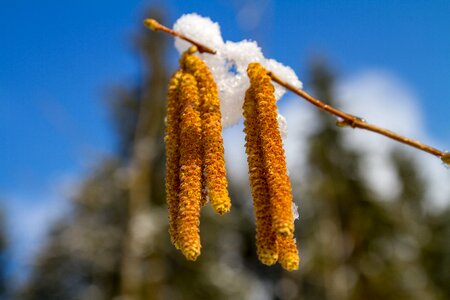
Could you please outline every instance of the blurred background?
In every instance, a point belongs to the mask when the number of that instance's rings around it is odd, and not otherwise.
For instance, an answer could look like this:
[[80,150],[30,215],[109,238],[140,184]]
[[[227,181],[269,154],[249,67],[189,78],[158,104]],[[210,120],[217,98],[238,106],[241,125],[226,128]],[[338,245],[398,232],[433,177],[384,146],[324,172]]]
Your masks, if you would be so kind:
[[288,274],[278,266],[266,267],[258,262],[254,242],[255,227],[247,173],[242,123],[224,130],[229,187],[233,205],[231,213],[220,218],[207,204],[201,215],[202,254],[196,262],[189,262],[169,243],[164,184],[164,148],[163,139],[166,89],[169,76],[176,70],[178,57],[171,37],[146,30],[141,23],[145,17],[154,17],[170,27],[183,13],[196,12],[220,23],[224,40],[256,39],[266,55],[294,68],[306,90],[326,102],[372,122],[444,150],[450,148],[450,83],[450,4],[446,1],[272,1],[268,0],[154,1],[40,1],[0,1],[0,299],[397,299],[450,299],[450,171],[437,159],[371,133],[333,126],[336,120],[288,93],[279,103],[280,112],[285,115],[290,130],[285,144],[295,201],[299,206],[300,219],[296,221],[296,236],[302,260],[300,270]]

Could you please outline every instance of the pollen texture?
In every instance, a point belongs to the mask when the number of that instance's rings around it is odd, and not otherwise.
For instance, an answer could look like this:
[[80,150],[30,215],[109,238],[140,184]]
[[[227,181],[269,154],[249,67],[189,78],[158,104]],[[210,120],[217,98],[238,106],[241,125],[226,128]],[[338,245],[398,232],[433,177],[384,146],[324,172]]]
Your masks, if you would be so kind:
[[256,105],[252,88],[248,89],[246,95],[243,106],[244,122],[244,130],[246,137],[246,143],[245,144],[249,169],[250,184],[251,186],[256,223],[256,245],[258,258],[263,264],[270,265],[275,264],[278,258],[276,236],[272,227],[272,211],[270,201],[270,197],[266,179],[266,173],[261,146],[261,141],[259,135],[259,128],[256,110]]
[[180,158],[179,147],[180,143],[179,134],[180,130],[179,117],[180,113],[179,102],[179,87],[182,74],[182,71],[177,71],[170,80],[168,89],[167,104],[167,112],[165,138],[166,148],[166,193],[169,216],[169,231],[172,242],[177,249],[178,247],[178,242],[177,219],[179,207],[179,191],[180,187],[179,176],[179,168]]
[[278,128],[276,100],[274,96],[274,87],[265,69],[259,63],[251,63],[248,68],[248,72],[256,103],[256,108],[258,115],[262,150],[266,167],[266,177],[271,197],[273,216],[273,223],[274,229],[277,235],[286,236],[293,236],[294,227],[292,205],[292,195],[290,182],[287,173],[286,162],[282,143],[282,139]]
[[290,237],[282,237],[278,236],[277,239],[279,254],[279,262],[283,268],[289,271],[297,270],[299,268],[299,264],[300,260],[296,244],[294,239]]
[[250,79],[250,87],[246,93],[243,107],[244,117],[244,131],[246,135],[246,150],[256,221],[256,241],[258,257],[262,263],[270,265],[278,261],[284,269],[290,271],[298,269],[299,261],[298,251],[293,237],[294,225],[292,206],[292,196],[290,182],[288,176],[283,146],[277,120],[277,111],[274,94],[274,88],[266,71],[260,64],[254,63],[248,66],[248,75]]
[[[201,253],[200,228],[200,209],[208,200],[216,212],[222,215],[230,210],[231,205],[227,187],[221,119],[220,103],[216,84],[209,68],[201,59],[194,54],[198,49],[192,47],[180,57],[180,70],[175,73],[169,82],[165,139],[166,147],[166,190],[169,215],[169,230],[172,242],[188,260],[196,260]],[[299,259],[296,243],[293,235],[294,225],[291,189],[278,121],[278,115],[272,82],[265,69],[259,63],[251,63],[247,70],[251,85],[246,92],[243,106],[245,143],[256,223],[256,249],[259,260],[266,265],[273,265],[278,261],[284,269],[290,271],[298,269]]]
[[184,67],[186,71],[194,75],[198,85],[200,98],[202,126],[202,141],[204,157],[204,162],[205,184],[209,200],[215,211],[220,214],[226,213],[230,210],[231,204],[227,189],[227,183],[225,166],[221,119],[220,102],[216,84],[208,67],[200,58],[194,55],[186,55],[184,62]]
[[202,165],[201,149],[199,141],[201,140],[201,123],[199,107],[199,95],[196,81],[193,75],[188,73],[184,73],[181,78],[179,103],[181,107],[180,124],[180,185],[178,222],[177,226],[179,233],[178,239],[179,241],[178,245],[187,259],[194,260],[198,257],[201,248],[199,226],[200,209],[202,196],[202,187],[201,183],[202,171]]
[[190,260],[196,260],[201,251],[200,232],[200,209],[209,199],[217,213],[222,214],[229,211],[231,206],[228,194],[225,167],[220,110],[220,105],[216,86],[210,71],[200,58],[195,56],[196,48],[192,47],[180,57],[180,70],[173,75],[169,83],[168,94],[165,142],[166,146],[166,191],[169,214],[169,230],[172,243]]

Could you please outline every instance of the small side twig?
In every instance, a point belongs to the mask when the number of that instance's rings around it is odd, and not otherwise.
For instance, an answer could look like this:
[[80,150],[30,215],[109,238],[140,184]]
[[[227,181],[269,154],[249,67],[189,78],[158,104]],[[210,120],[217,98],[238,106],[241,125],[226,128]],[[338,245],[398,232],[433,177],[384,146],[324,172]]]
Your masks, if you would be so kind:
[[[268,72],[268,74],[272,80],[314,105],[320,109],[340,118],[336,125],[342,127],[348,127],[364,129],[370,131],[380,134],[404,144],[415,148],[433,155],[441,159],[443,163],[450,165],[450,152],[442,151],[416,140],[411,139],[384,128],[368,123],[362,118],[349,114],[331,106],[310,95],[306,92],[290,84],[282,79],[272,72]],[[166,27],[153,19],[147,19],[143,21],[147,27],[155,31],[162,31],[184,40],[196,46],[199,52],[202,53],[216,54],[215,50],[171,29]]]

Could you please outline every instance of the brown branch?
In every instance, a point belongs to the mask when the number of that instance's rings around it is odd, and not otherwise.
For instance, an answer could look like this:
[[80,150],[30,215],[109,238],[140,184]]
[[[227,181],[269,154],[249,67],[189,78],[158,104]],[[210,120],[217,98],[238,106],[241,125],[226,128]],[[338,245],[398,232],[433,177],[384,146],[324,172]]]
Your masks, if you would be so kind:
[[[384,128],[379,127],[368,123],[362,118],[349,114],[326,104],[318,99],[310,95],[306,92],[290,84],[282,79],[272,72],[268,72],[268,74],[272,80],[306,100],[320,109],[325,111],[340,118],[340,120],[335,124],[340,127],[346,127],[359,128],[374,132],[415,148],[433,155],[441,159],[445,164],[450,165],[450,152],[442,151],[413,139],[401,135]],[[171,34],[172,36],[180,38],[196,46],[200,53],[205,53],[216,54],[216,51],[171,29],[164,26],[153,19],[147,19],[143,21],[147,27],[155,31],[162,31]]]
[[153,19],[145,19],[144,22],[145,26],[155,31],[162,31],[184,40],[196,46],[199,52],[202,53],[216,54],[216,51],[202,44],[191,39],[190,38],[167,27],[166,27],[155,20]]
[[293,92],[319,108],[342,119],[335,124],[341,127],[349,126],[353,128],[359,128],[368,130],[385,136],[418,149],[429,153],[443,159],[446,153],[430,146],[403,136],[391,131],[368,123],[363,119],[349,114],[328,105],[313,97],[303,90],[299,89],[283,80],[273,73],[269,71],[269,75],[273,81],[279,84]]

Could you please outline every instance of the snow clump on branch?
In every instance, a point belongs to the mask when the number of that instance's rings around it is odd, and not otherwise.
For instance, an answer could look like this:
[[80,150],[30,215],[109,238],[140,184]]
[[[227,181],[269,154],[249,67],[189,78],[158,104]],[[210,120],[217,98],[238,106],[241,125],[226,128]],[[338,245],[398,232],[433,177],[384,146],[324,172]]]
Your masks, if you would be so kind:
[[[215,80],[218,86],[221,104],[222,122],[222,127],[226,127],[236,124],[242,117],[242,107],[246,91],[250,84],[247,75],[247,66],[251,63],[258,62],[266,68],[296,87],[301,88],[302,84],[292,69],[272,59],[268,59],[263,56],[261,49],[255,41],[244,40],[239,42],[224,41],[222,38],[219,24],[214,22],[209,18],[192,13],[181,16],[176,22],[173,27],[174,30],[217,51],[215,55],[206,53],[198,55],[204,60],[211,70]],[[175,47],[181,54],[189,48],[191,44],[176,37],[175,42]],[[287,132],[287,128],[285,119],[279,113],[279,119],[280,131],[284,137]],[[278,101],[285,93],[285,88],[275,83],[275,96]]]

